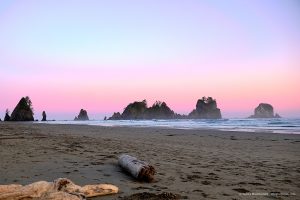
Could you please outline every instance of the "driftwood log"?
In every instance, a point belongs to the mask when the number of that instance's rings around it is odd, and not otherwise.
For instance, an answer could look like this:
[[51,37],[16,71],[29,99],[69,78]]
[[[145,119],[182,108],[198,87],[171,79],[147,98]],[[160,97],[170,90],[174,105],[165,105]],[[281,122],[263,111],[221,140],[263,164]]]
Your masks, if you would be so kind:
[[119,165],[125,170],[129,173],[135,178],[139,180],[150,182],[154,179],[155,169],[155,168],[146,162],[139,160],[136,158],[132,156],[124,154],[123,154],[119,157],[118,161]]
[[30,199],[39,200],[82,200],[88,197],[100,196],[105,195],[118,193],[118,187],[109,184],[87,185],[82,187],[75,184],[68,179],[64,178],[60,178],[52,182],[41,181],[30,184],[24,186],[15,184],[9,185],[0,185],[0,200],[32,200]]

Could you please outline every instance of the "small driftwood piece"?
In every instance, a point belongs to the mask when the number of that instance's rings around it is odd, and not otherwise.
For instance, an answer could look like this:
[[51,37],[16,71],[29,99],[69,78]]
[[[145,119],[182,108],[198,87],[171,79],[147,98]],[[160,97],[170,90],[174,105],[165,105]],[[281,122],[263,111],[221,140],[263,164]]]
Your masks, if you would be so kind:
[[119,157],[118,161],[119,165],[125,170],[131,174],[136,179],[145,181],[150,182],[154,179],[155,169],[155,168],[146,162],[139,160],[136,158],[132,156],[124,154],[123,154]]
[[87,185],[82,187],[75,184],[68,179],[64,178],[60,178],[52,182],[41,181],[30,184],[25,186],[13,184],[11,185],[0,185],[0,200],[24,200],[24,199],[28,200],[32,199],[37,200],[82,200],[88,197],[100,196],[105,195],[118,193],[118,187],[109,184]]

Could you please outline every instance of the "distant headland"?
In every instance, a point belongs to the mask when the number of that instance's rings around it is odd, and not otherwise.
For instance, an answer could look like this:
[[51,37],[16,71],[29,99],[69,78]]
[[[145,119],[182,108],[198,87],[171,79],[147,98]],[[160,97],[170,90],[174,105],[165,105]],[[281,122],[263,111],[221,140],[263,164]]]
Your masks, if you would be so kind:
[[[152,106],[148,107],[146,100],[133,102],[127,105],[122,113],[118,112],[114,112],[112,116],[107,119],[109,120],[140,120],[163,119],[221,119],[222,117],[221,110],[217,106],[216,100],[211,97],[203,97],[197,100],[196,108],[191,111],[188,115],[183,115],[176,113],[164,102],[160,101],[156,101]],[[27,95],[26,97],[22,97],[14,109],[11,115],[10,114],[8,108],[5,114],[4,121],[34,121],[34,115],[32,103],[30,98]],[[267,103],[260,103],[254,110],[254,114],[247,118],[280,118],[279,114],[274,114],[274,110],[272,105]],[[81,109],[78,116],[75,117],[74,120],[89,120],[88,114],[86,110]],[[46,117],[46,113],[44,110],[42,113],[42,121],[47,121]],[[107,118],[105,116],[105,121]]]

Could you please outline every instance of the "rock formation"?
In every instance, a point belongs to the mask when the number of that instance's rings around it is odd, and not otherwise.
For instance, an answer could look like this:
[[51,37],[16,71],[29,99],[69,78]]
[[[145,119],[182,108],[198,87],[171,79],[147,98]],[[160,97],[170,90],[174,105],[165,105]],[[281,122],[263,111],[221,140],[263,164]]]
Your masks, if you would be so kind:
[[175,118],[175,114],[174,111],[169,108],[165,102],[156,101],[151,107],[146,110],[144,115],[144,119],[173,119]]
[[121,120],[122,118],[121,114],[118,112],[114,112],[112,116],[107,119],[110,120]]
[[83,109],[81,109],[79,115],[77,117],[76,116],[74,120],[89,120],[89,118],[87,114],[87,111]]
[[143,119],[144,112],[147,110],[147,104],[146,100],[144,100],[140,102],[136,101],[132,103],[131,103],[125,108],[123,113],[122,114],[122,119]]
[[10,118],[11,121],[34,121],[33,114],[33,110],[31,101],[29,97],[22,97],[21,99],[13,111]]
[[6,109],[5,118],[4,116],[4,121],[10,121],[10,118],[9,111],[10,110]]
[[4,121],[10,121],[10,117],[6,112],[5,116]]
[[254,111],[254,115],[252,115],[248,118],[280,118],[280,116],[276,113],[274,116],[274,110],[272,105],[265,103],[261,103],[257,106],[259,107],[256,107]]
[[188,116],[188,118],[195,119],[220,119],[222,118],[220,109],[216,107],[218,106],[217,105],[216,100],[211,97],[203,97],[203,98],[198,100],[196,105],[196,109],[193,110]]
[[42,121],[47,121],[46,116],[46,112],[44,110],[42,113]]
[[151,119],[173,119],[178,115],[173,112],[167,105],[165,102],[161,102],[159,101],[155,102],[152,106],[148,108],[146,100],[144,100],[139,102],[137,101],[131,103],[125,108],[123,113],[121,114],[118,112],[113,114],[109,119],[110,120],[132,120]]

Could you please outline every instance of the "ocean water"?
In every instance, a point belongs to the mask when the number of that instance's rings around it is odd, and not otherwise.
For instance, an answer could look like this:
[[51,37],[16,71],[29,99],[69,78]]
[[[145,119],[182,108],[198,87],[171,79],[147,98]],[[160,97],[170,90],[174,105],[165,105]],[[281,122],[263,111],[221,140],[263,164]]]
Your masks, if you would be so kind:
[[101,120],[79,121],[64,120],[60,121],[34,122],[37,123],[60,124],[80,124],[98,126],[106,126],[111,127],[115,126],[130,127],[160,127],[180,129],[212,129],[232,131],[262,132],[300,134],[300,118],[296,119],[281,118],[275,119],[233,119],[203,120],[198,119],[194,120],[190,119],[166,120]]

